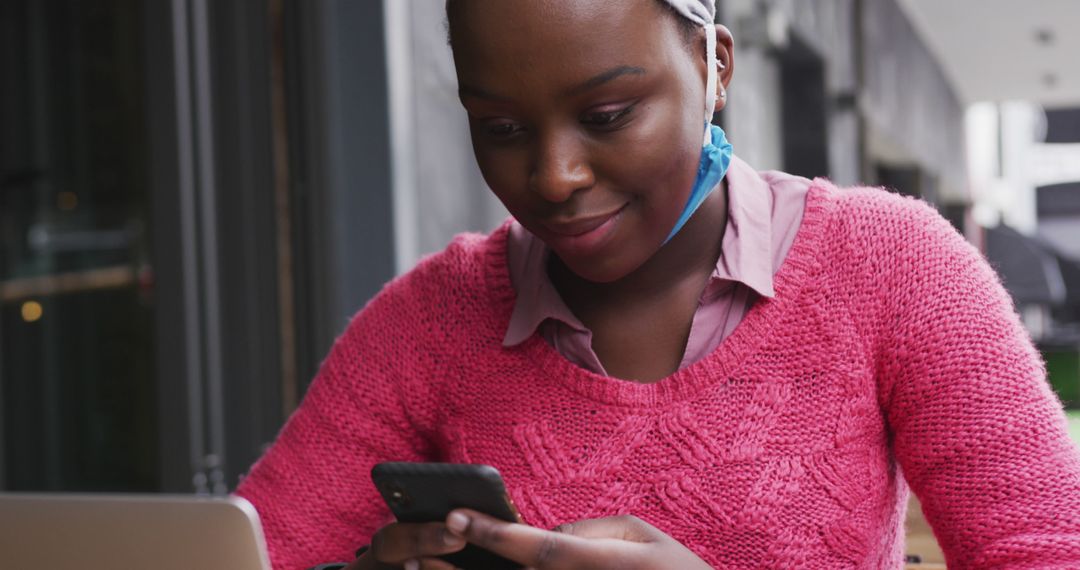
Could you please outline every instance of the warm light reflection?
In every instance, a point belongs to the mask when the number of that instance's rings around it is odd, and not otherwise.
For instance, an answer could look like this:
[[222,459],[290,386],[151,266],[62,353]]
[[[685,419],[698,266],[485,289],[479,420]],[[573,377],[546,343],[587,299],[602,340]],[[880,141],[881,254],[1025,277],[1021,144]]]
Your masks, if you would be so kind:
[[57,196],[57,206],[60,210],[67,211],[74,210],[78,205],[78,196],[73,192],[65,191],[59,193]]
[[43,307],[38,301],[25,301],[21,307],[21,315],[24,321],[30,323],[38,321],[43,316]]

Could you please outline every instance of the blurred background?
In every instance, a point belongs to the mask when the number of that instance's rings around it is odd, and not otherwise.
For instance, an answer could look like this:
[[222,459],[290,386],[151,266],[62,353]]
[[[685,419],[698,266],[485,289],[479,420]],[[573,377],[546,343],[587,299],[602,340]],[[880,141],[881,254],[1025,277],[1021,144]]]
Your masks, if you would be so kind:
[[[183,492],[218,494],[230,491],[297,404],[330,344],[352,315],[387,281],[462,231],[489,231],[507,215],[486,189],[474,163],[445,36],[442,0],[1,0],[0,5],[0,490]],[[741,156],[756,167],[885,186],[933,203],[998,268],[1031,334],[1046,357],[1051,381],[1067,406],[1080,406],[1080,55],[1080,3],[1073,0],[719,0],[719,18],[736,37],[736,72],[729,107],[718,118]]]

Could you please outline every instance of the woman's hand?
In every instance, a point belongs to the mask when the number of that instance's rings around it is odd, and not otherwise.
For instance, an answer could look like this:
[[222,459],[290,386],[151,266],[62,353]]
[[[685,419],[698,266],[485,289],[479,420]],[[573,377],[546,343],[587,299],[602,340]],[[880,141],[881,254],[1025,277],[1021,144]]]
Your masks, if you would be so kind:
[[563,569],[678,570],[705,570],[711,568],[690,550],[653,526],[633,516],[621,516],[588,520],[562,525],[550,531],[515,523],[508,523],[471,510],[457,509],[449,515],[446,523],[408,524],[394,523],[380,529],[373,539],[371,548],[359,559],[348,566],[346,570],[453,570],[453,565],[435,557],[460,550],[469,542],[537,570]]
[[403,523],[392,523],[380,529],[372,538],[371,547],[358,559],[345,568],[348,570],[383,570],[396,569],[417,570],[421,568],[445,569],[450,570],[453,566],[433,557],[458,551],[465,547],[467,541],[458,534],[450,532],[444,523],[407,524]]
[[[509,523],[470,510],[460,509],[452,512],[447,519],[446,526],[451,532],[467,541],[536,570],[563,569],[588,569],[659,570],[663,569],[700,570],[711,569],[706,563],[683,545],[651,525],[633,516],[622,516],[586,520],[561,526],[549,531],[521,524]],[[423,560],[420,568],[443,570],[451,567],[440,560]]]

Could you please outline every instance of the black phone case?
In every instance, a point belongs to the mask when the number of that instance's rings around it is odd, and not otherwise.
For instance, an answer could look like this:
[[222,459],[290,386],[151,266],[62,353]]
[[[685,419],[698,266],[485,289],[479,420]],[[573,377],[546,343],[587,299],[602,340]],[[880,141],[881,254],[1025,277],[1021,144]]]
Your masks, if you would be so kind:
[[[510,501],[501,477],[495,468],[485,465],[434,463],[380,463],[373,468],[371,474],[373,482],[399,522],[416,523],[444,521],[449,512],[457,508],[469,508],[509,522],[518,522],[518,516]],[[468,545],[461,551],[440,557],[458,568],[465,570],[520,570],[521,565],[473,545]]]

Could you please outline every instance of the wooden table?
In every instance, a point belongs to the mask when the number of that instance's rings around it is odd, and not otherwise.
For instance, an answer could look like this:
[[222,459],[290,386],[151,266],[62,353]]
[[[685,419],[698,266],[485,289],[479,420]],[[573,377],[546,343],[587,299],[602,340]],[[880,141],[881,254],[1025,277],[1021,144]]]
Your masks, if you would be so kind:
[[909,564],[904,568],[912,570],[940,570],[946,568],[944,556],[929,526],[924,517],[918,501],[913,494],[909,502],[906,524],[906,554],[919,556],[922,562],[918,564]]

